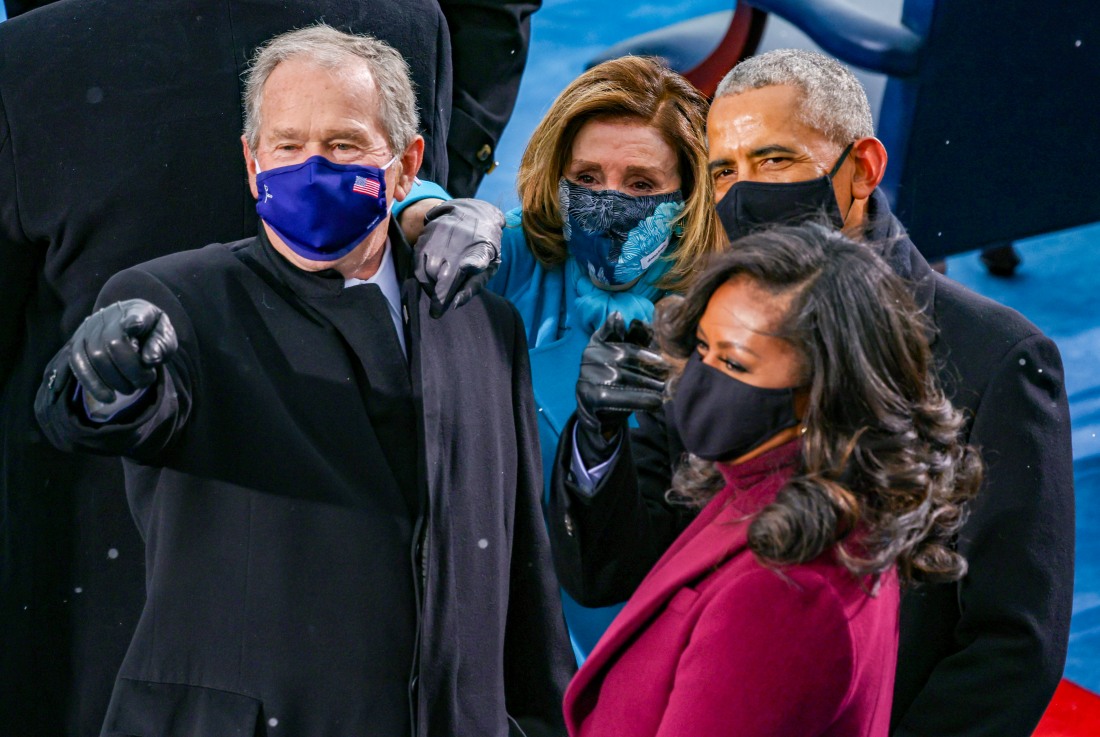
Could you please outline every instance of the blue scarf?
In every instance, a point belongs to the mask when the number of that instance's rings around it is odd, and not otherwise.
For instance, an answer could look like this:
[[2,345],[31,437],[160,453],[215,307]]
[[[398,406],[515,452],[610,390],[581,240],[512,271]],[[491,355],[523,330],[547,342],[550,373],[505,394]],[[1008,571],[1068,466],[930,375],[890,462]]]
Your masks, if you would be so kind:
[[[565,277],[573,286],[577,296],[570,312],[569,322],[589,337],[601,326],[611,312],[620,311],[628,325],[633,318],[652,323],[655,303],[667,293],[656,285],[673,266],[667,254],[643,273],[637,283],[624,291],[609,291],[596,286],[575,259],[571,257],[565,263]],[[675,249],[669,248],[669,254]]]

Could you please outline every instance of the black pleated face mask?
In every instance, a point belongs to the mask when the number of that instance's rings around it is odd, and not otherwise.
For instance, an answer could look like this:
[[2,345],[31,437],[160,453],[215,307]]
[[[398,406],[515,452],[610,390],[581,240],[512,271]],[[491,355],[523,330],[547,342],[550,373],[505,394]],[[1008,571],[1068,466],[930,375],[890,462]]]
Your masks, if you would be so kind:
[[855,144],[849,144],[828,174],[806,181],[785,183],[741,181],[734,184],[717,204],[716,209],[725,231],[731,242],[752,232],[774,225],[792,225],[811,220],[823,218],[839,230],[844,224],[832,185],[832,180]]
[[688,359],[670,405],[670,414],[686,450],[703,459],[714,461],[729,461],[740,457],[763,444],[781,431],[798,424],[794,404],[795,388],[769,389],[752,386],[704,363],[697,352]]

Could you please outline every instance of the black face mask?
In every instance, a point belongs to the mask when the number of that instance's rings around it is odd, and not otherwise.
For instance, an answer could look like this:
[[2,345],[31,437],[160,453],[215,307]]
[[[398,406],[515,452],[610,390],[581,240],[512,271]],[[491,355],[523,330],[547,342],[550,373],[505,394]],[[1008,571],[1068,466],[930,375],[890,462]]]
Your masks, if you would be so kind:
[[687,451],[703,459],[714,461],[729,461],[744,455],[773,437],[780,431],[798,424],[794,406],[794,388],[769,389],[752,386],[702,362],[700,355],[695,352],[688,360],[678,384],[669,412]]
[[743,236],[771,225],[784,224],[791,225],[825,216],[838,230],[844,226],[844,219],[840,212],[832,185],[833,178],[854,146],[849,143],[828,175],[807,181],[788,183],[778,183],[743,181],[733,184],[716,206],[717,213],[731,242]]

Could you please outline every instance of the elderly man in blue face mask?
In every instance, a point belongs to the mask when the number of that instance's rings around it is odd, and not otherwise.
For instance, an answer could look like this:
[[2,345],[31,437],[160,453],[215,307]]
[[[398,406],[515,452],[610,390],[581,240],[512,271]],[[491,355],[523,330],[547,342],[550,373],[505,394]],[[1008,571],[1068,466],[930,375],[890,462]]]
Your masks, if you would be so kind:
[[[411,188],[423,151],[407,67],[395,50],[372,38],[315,26],[276,37],[260,51],[246,80],[244,152],[261,222],[256,237],[169,256],[123,271],[107,282],[92,313],[48,367],[35,406],[45,434],[57,447],[124,456],[130,504],[146,545],[147,602],[113,692],[104,732],[139,735],[254,733],[259,723],[285,734],[506,735],[556,728],[571,663],[539,505],[541,483],[524,330],[513,308],[492,295],[476,296],[466,307],[431,318],[433,299],[417,283],[412,255],[388,212]],[[485,225],[467,211],[473,232]]]

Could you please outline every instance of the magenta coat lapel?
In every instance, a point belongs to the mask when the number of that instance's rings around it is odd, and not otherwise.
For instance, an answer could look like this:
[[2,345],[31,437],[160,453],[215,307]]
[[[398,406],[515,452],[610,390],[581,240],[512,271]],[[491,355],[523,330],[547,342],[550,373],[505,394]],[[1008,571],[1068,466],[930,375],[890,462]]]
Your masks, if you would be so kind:
[[604,670],[631,640],[635,633],[646,626],[677,593],[746,548],[748,528],[753,514],[771,501],[790,476],[793,465],[800,451],[800,442],[793,441],[736,467],[736,480],[727,475],[742,493],[734,495],[729,485],[712,500],[684,532],[679,536],[653,568],[602,637],[572,681],[566,693],[564,708],[568,713],[584,691],[594,682],[598,683]]

